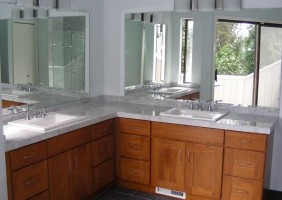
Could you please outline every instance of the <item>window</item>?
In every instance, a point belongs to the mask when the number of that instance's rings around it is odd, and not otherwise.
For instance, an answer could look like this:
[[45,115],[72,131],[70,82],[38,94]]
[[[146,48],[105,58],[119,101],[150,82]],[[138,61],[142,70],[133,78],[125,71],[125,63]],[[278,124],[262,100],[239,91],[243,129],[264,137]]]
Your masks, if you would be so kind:
[[282,35],[282,26],[275,24],[263,24],[256,22],[233,21],[227,20],[220,20],[217,22],[216,33],[216,79],[214,94],[214,100],[222,100],[226,103],[259,106],[279,107],[279,102],[281,67]]
[[190,19],[181,19],[181,29],[180,34],[181,32],[180,41],[180,70],[179,83],[187,83],[191,82],[192,74],[192,52],[193,42],[192,44],[193,38],[193,21]]

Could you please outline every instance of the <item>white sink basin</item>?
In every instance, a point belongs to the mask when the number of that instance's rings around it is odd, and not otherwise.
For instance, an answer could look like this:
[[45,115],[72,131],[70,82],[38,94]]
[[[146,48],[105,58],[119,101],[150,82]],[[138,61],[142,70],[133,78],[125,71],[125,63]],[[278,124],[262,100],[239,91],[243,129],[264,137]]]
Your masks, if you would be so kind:
[[160,115],[163,116],[168,116],[182,118],[197,119],[211,121],[216,121],[223,117],[223,116],[227,114],[227,112],[223,112],[205,111],[196,110],[184,109],[173,108],[169,110],[164,112],[161,112]]
[[150,90],[146,92],[150,93],[154,93],[161,94],[171,95],[186,91],[188,90],[187,88],[179,87],[171,87],[169,88],[162,88],[158,90]]
[[6,96],[15,97],[21,97],[31,95],[34,93],[32,92],[17,90],[3,90],[2,93],[2,95]]
[[72,123],[85,119],[85,117],[83,116],[79,116],[66,114],[60,113],[48,113],[48,115],[42,118],[36,118],[29,120],[22,119],[9,122],[7,123],[9,124],[20,127],[26,129],[35,131],[44,132],[51,129],[56,128],[60,126]]

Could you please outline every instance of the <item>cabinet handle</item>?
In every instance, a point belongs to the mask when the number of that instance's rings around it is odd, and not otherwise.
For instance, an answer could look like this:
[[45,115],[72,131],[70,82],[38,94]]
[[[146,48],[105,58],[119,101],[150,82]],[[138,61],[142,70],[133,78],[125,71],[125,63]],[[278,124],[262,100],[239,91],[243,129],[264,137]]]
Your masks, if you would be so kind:
[[75,165],[77,169],[77,165],[78,161],[77,163],[77,157],[75,155]]
[[246,194],[250,193],[249,192],[245,190],[236,190],[237,193]]
[[109,147],[107,148],[102,149],[98,151],[99,154],[103,153],[107,151],[107,149],[109,149]]
[[140,174],[142,172],[138,170],[130,170],[131,173],[136,174]]
[[99,179],[103,179],[105,176],[104,172],[103,175],[102,173],[99,177]]
[[130,145],[131,150],[132,149],[136,149],[140,150],[142,148],[139,146]]
[[248,143],[253,143],[251,141],[245,140],[240,140],[241,143],[247,144]]
[[98,132],[104,132],[108,130],[108,128],[102,128],[104,129],[99,129]]
[[37,179],[34,177],[29,177],[31,178],[27,178],[24,183],[26,185],[28,185],[33,184],[37,182]]
[[69,168],[71,171],[72,167],[72,163],[70,159],[68,159],[69,164]]
[[241,166],[250,166],[252,164],[248,162],[239,162],[238,165]]
[[139,129],[141,127],[135,126],[131,126],[128,128],[135,129]]
[[25,156],[22,158],[27,159],[37,156],[35,155],[37,154],[32,154],[32,155]]
[[180,156],[180,161],[182,161],[182,149],[179,150]]
[[190,151],[187,151],[187,161],[190,162]]

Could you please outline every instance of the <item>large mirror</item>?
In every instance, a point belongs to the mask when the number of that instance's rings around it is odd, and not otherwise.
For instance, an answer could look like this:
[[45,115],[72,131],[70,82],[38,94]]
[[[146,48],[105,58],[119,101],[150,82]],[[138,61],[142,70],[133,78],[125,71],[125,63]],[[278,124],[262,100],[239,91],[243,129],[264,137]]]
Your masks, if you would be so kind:
[[[195,87],[199,86],[200,94],[200,98],[204,100],[211,98],[215,100],[221,100],[225,103],[258,106],[272,107],[277,108],[279,104],[281,72],[282,42],[282,17],[281,13],[282,9],[250,9],[252,10],[230,11],[219,10],[213,11],[171,12],[164,12],[152,13],[154,24],[166,24],[166,37],[164,73],[164,81],[167,85],[176,86]],[[144,77],[144,71],[134,69],[135,63],[128,64],[127,60],[145,57],[152,57],[154,52],[148,55],[143,53],[145,47],[140,43],[133,46],[143,47],[139,52],[135,51],[128,52],[127,46],[126,42],[130,35],[135,34],[135,36],[144,38],[144,26],[147,30],[146,24],[132,20],[132,14],[125,15],[125,86],[144,84],[141,78],[134,82],[128,80],[133,77]],[[142,24],[141,28],[137,29],[137,23]],[[154,46],[155,40],[150,41],[151,46]],[[148,44],[146,43],[145,50],[147,50]],[[155,15],[157,19],[154,23]],[[153,69],[152,63],[150,68]],[[149,38],[146,34],[145,38]]]
[[85,72],[89,71],[87,52],[86,39],[88,39],[86,20],[87,14],[69,11],[62,12],[55,10],[44,10],[19,7],[10,4],[0,3],[0,33],[1,73],[1,82],[11,84],[25,84],[30,83],[36,85],[42,85],[47,88],[58,89],[62,91],[74,91],[87,93],[89,88],[89,78]]

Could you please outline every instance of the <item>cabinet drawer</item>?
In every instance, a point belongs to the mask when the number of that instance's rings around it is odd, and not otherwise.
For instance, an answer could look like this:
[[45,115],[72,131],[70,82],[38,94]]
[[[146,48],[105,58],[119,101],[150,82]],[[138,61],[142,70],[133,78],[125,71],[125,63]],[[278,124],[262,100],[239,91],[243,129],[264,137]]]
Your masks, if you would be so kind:
[[22,169],[12,173],[12,179],[14,191],[14,200],[21,200],[26,199],[48,189],[48,185],[49,183],[48,178],[47,165],[47,161],[43,161],[38,163]]
[[223,146],[224,138],[224,130],[206,128],[191,126],[184,125],[180,125],[165,123],[156,122],[152,122],[152,136],[155,137],[159,137],[163,138],[172,139],[202,144],[208,144],[220,146]]
[[119,120],[119,124],[120,132],[125,133],[127,133],[139,135],[150,136],[150,123],[149,121],[139,120],[132,119],[120,118]]
[[267,136],[262,134],[245,133],[233,131],[226,131],[225,144],[226,148],[227,147],[250,150],[259,151],[265,152],[266,148],[266,146]]
[[262,180],[263,178],[264,168],[265,154],[261,152],[250,151],[234,149],[227,148],[226,147],[224,159],[225,157],[224,164],[224,174],[232,176]]
[[260,200],[262,199],[262,195],[263,187],[262,181],[253,180],[228,176],[224,176],[223,183],[222,200]]
[[113,181],[114,179],[114,171],[113,167],[114,165],[113,160],[109,160],[102,164],[97,166],[98,167],[93,168],[93,178],[94,190],[96,191],[102,188]]
[[91,131],[90,127],[86,127],[61,135],[58,136],[47,140],[47,148],[48,156],[52,156],[74,148],[83,144],[85,144],[91,141]]
[[113,130],[114,120],[110,119],[112,120],[109,120],[102,122],[99,123],[91,126],[92,138],[92,140],[96,140],[107,135],[109,135],[113,133]]
[[150,160],[150,138],[148,137],[135,135],[125,134],[120,134],[120,154],[121,156],[130,158],[143,160],[148,161]]
[[49,200],[50,198],[49,191],[46,191],[42,193],[28,200]]
[[123,180],[145,184],[149,185],[150,183],[150,163],[148,162],[135,160],[131,159],[121,158],[120,161],[120,178]]
[[109,135],[93,142],[92,143],[92,150],[93,162],[93,166],[95,166],[111,158],[112,158],[113,154],[113,135]]
[[34,144],[18,149],[9,152],[11,161],[11,170],[13,171],[27,166],[45,159],[47,158],[46,144],[45,140],[44,142],[41,142]]

